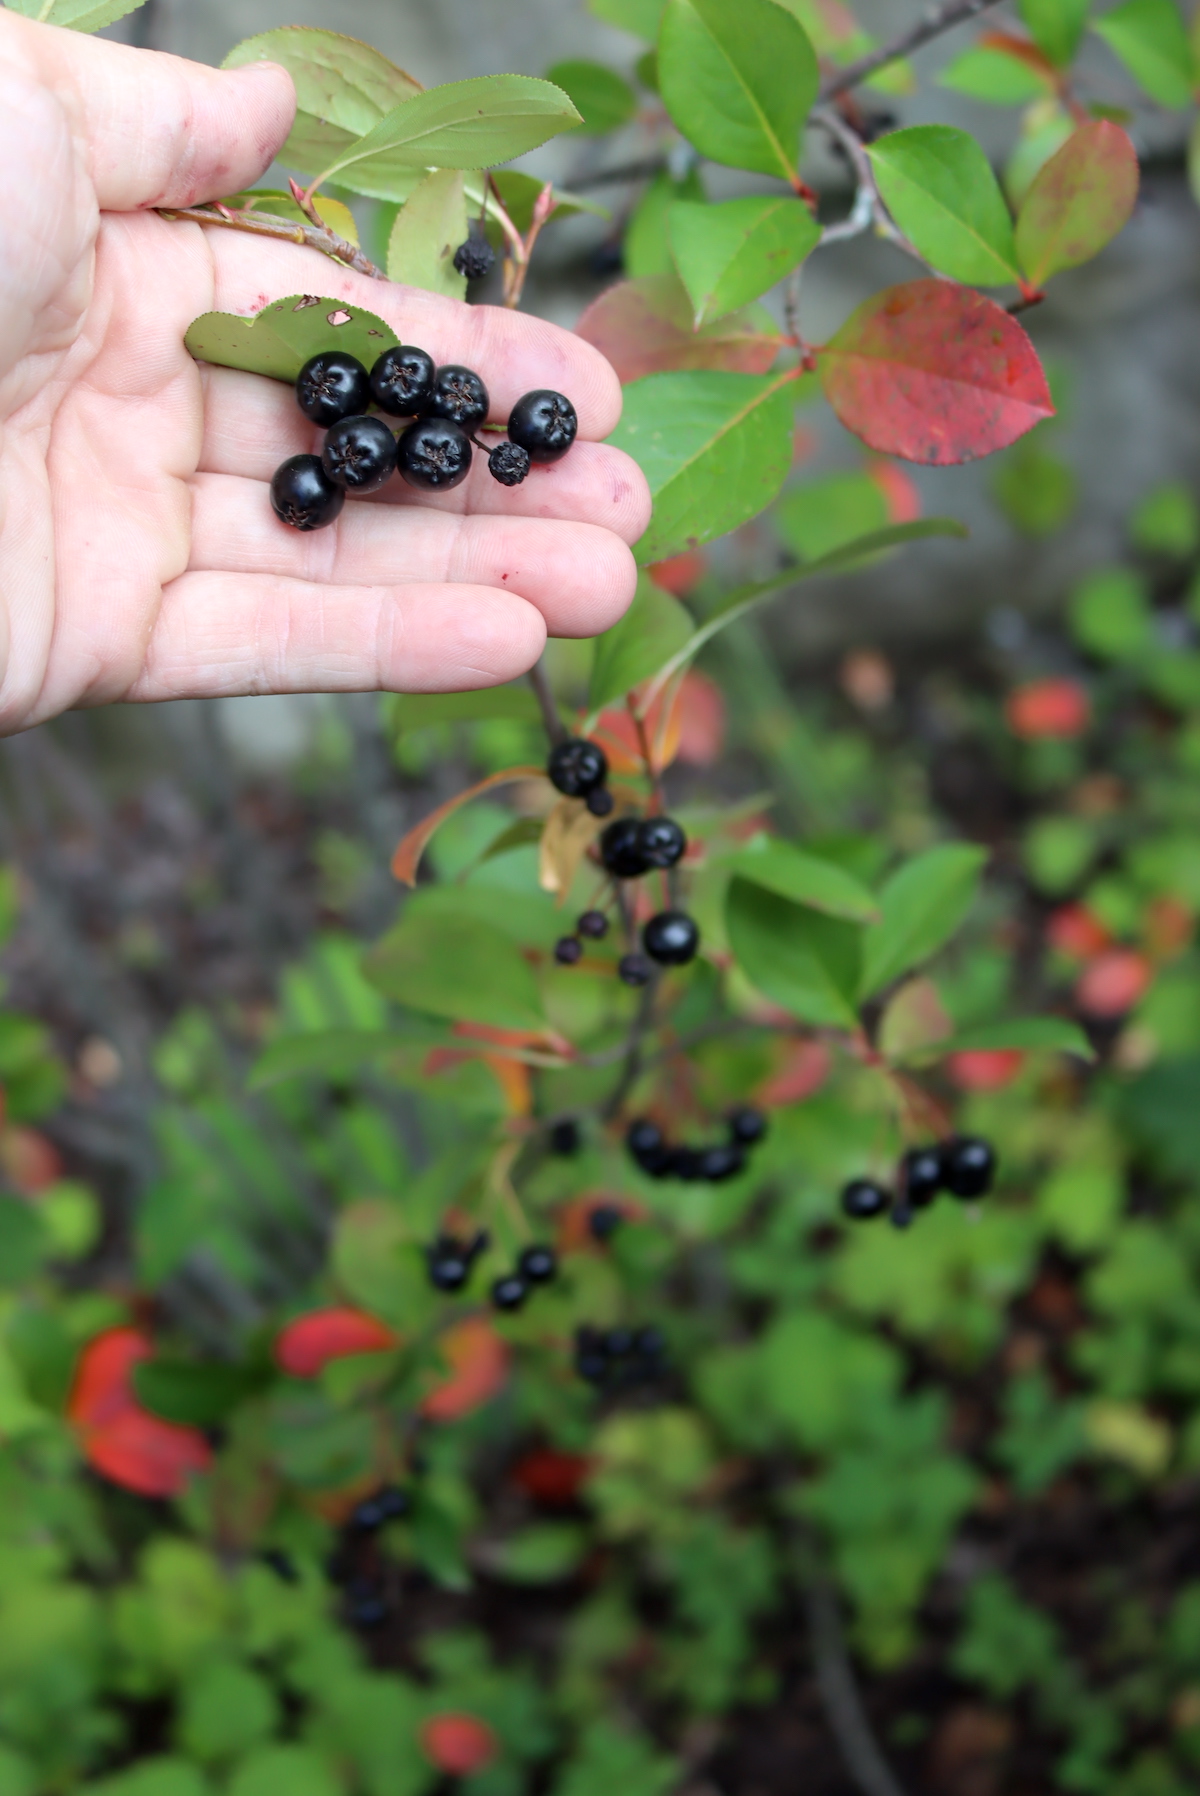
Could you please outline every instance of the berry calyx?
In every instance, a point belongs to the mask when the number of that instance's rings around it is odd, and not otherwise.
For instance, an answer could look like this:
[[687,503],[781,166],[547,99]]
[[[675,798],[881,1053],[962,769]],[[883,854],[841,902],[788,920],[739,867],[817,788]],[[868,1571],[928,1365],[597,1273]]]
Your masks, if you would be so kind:
[[925,1207],[931,1203],[942,1188],[944,1175],[942,1152],[936,1145],[908,1150],[901,1159],[898,1184],[903,1200],[912,1209]]
[[429,397],[422,408],[423,417],[449,420],[465,430],[472,430],[486,420],[490,402],[487,388],[479,375],[465,366],[450,364],[436,370]]
[[520,485],[527,477],[531,466],[528,453],[517,445],[505,442],[488,451],[488,469],[493,478],[506,488]]
[[622,1213],[617,1207],[610,1205],[598,1205],[589,1211],[587,1219],[588,1230],[594,1240],[601,1243],[607,1242],[616,1232],[624,1220]]
[[687,837],[680,825],[670,818],[664,816],[644,819],[638,826],[638,843],[646,867],[664,870],[672,869],[680,860],[687,848]]
[[471,219],[468,239],[458,246],[453,256],[453,266],[458,273],[468,280],[477,280],[486,276],[495,265],[495,253],[487,237],[481,219]]
[[943,1177],[946,1189],[959,1199],[971,1199],[987,1195],[993,1185],[996,1167],[996,1154],[990,1143],[983,1139],[958,1137],[948,1142],[942,1148]]
[[609,929],[609,920],[603,912],[593,909],[581,914],[577,922],[578,935],[594,940],[604,939]]
[[646,923],[642,931],[642,944],[646,954],[661,965],[680,966],[690,963],[699,948],[700,932],[695,922],[686,912],[669,910],[657,914]]
[[605,787],[598,787],[588,793],[586,800],[587,810],[596,817],[604,817],[609,815],[614,808],[615,801],[612,794]]
[[517,402],[508,420],[509,438],[526,450],[534,462],[548,463],[558,460],[570,449],[577,435],[578,421],[574,407],[563,394],[543,389],[526,394]]
[[571,738],[557,744],[550,752],[547,762],[547,775],[556,789],[566,797],[583,798],[602,785],[608,774],[608,762],[603,749],[587,738]]
[[644,873],[648,865],[641,847],[639,822],[632,818],[621,818],[608,825],[602,832],[599,839],[599,850],[602,864],[614,878],[635,878]]
[[330,480],[356,494],[363,495],[378,491],[396,468],[396,442],[388,426],[380,419],[370,416],[355,416],[343,420],[328,430],[322,455],[322,465]]
[[891,1197],[884,1187],[874,1181],[861,1179],[851,1181],[844,1186],[841,1195],[841,1207],[846,1216],[854,1220],[865,1220],[872,1219],[886,1212],[891,1205]]
[[491,1302],[498,1311],[515,1312],[522,1307],[529,1293],[529,1288],[524,1278],[517,1273],[511,1273],[495,1279],[491,1287]]
[[644,987],[653,978],[653,966],[643,955],[632,953],[624,956],[618,961],[617,972],[622,982],[632,987]]
[[518,1260],[518,1272],[528,1282],[536,1284],[547,1283],[555,1277],[557,1270],[557,1256],[552,1248],[544,1244],[534,1244],[522,1251]]
[[728,1119],[728,1124],[731,1140],[745,1146],[752,1146],[763,1140],[767,1132],[768,1125],[766,1116],[759,1110],[750,1106],[742,1106],[731,1113]]
[[317,425],[327,428],[346,418],[365,412],[371,400],[371,387],[366,368],[354,357],[342,352],[325,352],[310,358],[300,370],[295,387],[297,402],[304,416]]
[[447,490],[460,484],[469,472],[472,456],[471,444],[465,432],[454,423],[440,418],[420,419],[403,433],[397,444],[397,465],[401,477],[411,486],[433,490]]
[[434,360],[424,350],[411,346],[397,346],[384,352],[373,365],[370,376],[370,392],[381,411],[396,417],[415,417],[421,412],[431,396],[435,372]]
[[564,966],[572,966],[578,964],[583,954],[583,945],[576,936],[564,936],[556,942],[554,950],[554,957],[557,963]]
[[558,1156],[569,1157],[574,1155],[580,1150],[581,1138],[578,1124],[568,1119],[555,1123],[549,1131],[549,1141],[550,1151]]
[[278,518],[293,529],[309,531],[325,527],[333,523],[344,507],[346,493],[326,475],[319,456],[297,455],[286,460],[275,472],[270,487],[271,504]]

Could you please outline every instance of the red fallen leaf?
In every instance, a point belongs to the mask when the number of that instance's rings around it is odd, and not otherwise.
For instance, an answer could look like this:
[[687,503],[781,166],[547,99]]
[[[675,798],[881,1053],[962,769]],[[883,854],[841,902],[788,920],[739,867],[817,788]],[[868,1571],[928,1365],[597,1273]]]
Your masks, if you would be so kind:
[[623,385],[652,373],[670,370],[708,369],[763,374],[773,365],[782,340],[776,330],[767,331],[747,312],[737,312],[694,331],[690,303],[678,277],[671,273],[622,282],[600,295],[582,314],[575,331],[609,360]]
[[1116,1018],[1128,1012],[1142,997],[1152,980],[1153,970],[1145,956],[1133,949],[1113,948],[1094,958],[1083,971],[1075,987],[1075,999],[1081,1011],[1096,1018]]
[[1047,920],[1045,931],[1046,943],[1053,949],[1073,959],[1087,960],[1102,952],[1110,945],[1111,937],[1103,923],[1083,904],[1073,903],[1061,906],[1054,911]]
[[1084,688],[1075,681],[1063,678],[1050,678],[1028,683],[1015,689],[1009,694],[1005,704],[1006,721],[1012,733],[1022,740],[1075,738],[1086,729],[1090,721],[1090,701]]
[[517,1485],[537,1502],[552,1508],[570,1506],[577,1498],[581,1485],[589,1475],[595,1463],[591,1457],[542,1447],[526,1453],[514,1467],[513,1478]]
[[22,1126],[10,1126],[0,1136],[0,1163],[15,1189],[23,1195],[36,1195],[62,1178],[63,1164],[57,1149],[41,1131]]
[[1021,1070],[1026,1055],[1020,1050],[965,1050],[950,1054],[947,1064],[950,1080],[962,1091],[989,1091],[1001,1089],[1011,1083]]
[[499,1751],[499,1743],[494,1732],[487,1724],[470,1714],[447,1712],[429,1718],[420,1729],[420,1742],[422,1750],[433,1765],[448,1776],[467,1776],[480,1770],[493,1761]]
[[383,1351],[398,1345],[398,1336],[382,1321],[366,1313],[347,1306],[334,1306],[303,1315],[288,1323],[277,1335],[274,1345],[275,1360],[284,1371],[297,1378],[315,1378],[330,1361],[352,1355]]
[[1110,120],[1093,120],[1081,126],[1042,167],[1021,204],[1016,233],[1017,250],[1027,279],[1038,288],[1053,274],[1089,261],[1125,227],[1136,204],[1139,182],[1138,158],[1127,132]]
[[754,1092],[756,1103],[768,1108],[776,1108],[800,1102],[815,1094],[824,1084],[831,1070],[831,1055],[825,1044],[814,1040],[798,1040],[788,1044],[781,1064]]
[[134,1327],[118,1327],[103,1332],[87,1343],[79,1357],[66,1407],[67,1416],[78,1432],[83,1453],[93,1468],[114,1483],[148,1497],[166,1498],[182,1493],[191,1474],[206,1471],[211,1463],[211,1449],[201,1431],[165,1421],[142,1408],[132,1389],[132,1373],[136,1364],[153,1356],[153,1342]]
[[470,1413],[491,1399],[503,1386],[509,1370],[509,1349],[487,1318],[473,1316],[448,1329],[440,1338],[439,1347],[450,1368],[449,1375],[440,1379],[427,1394],[421,1406],[421,1413],[429,1420],[443,1422],[454,1420]]
[[991,299],[950,281],[923,279],[883,290],[860,306],[819,353],[819,369],[825,394],[840,421],[876,451],[926,465],[955,465],[1005,448],[1054,412],[1046,379],[1032,342],[1016,321]]
[[430,839],[447,817],[464,804],[485,791],[500,785],[545,776],[544,767],[522,765],[494,773],[446,801],[405,835],[395,850],[391,864],[392,875],[401,882],[415,887],[419,864]]
[[894,524],[912,522],[922,518],[921,496],[911,476],[894,462],[887,460],[871,460],[866,469],[867,475],[882,492],[887,505],[888,522]]
[[680,554],[649,566],[647,570],[650,577],[656,584],[677,597],[685,597],[695,586],[702,577],[707,567],[707,557],[703,550],[686,550]]

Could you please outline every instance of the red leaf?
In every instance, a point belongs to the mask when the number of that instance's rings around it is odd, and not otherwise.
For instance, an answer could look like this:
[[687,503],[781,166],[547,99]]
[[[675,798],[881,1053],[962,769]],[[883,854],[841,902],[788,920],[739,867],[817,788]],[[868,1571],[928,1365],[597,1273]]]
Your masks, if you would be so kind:
[[959,1089],[965,1091],[988,1091],[1000,1089],[1012,1082],[1020,1071],[1025,1059],[1024,1053],[1019,1050],[980,1050],[963,1050],[950,1055],[947,1063],[950,1078]]
[[680,281],[673,273],[623,282],[605,292],[587,308],[576,326],[576,333],[595,347],[610,361],[623,385],[654,372],[689,369],[711,369],[758,374],[764,373],[772,366],[781,344],[778,333],[765,331],[748,312],[739,312],[715,321],[698,332],[692,328],[692,308]]
[[467,1776],[481,1769],[494,1759],[498,1751],[498,1741],[492,1729],[484,1722],[469,1714],[450,1712],[430,1717],[420,1728],[420,1744],[426,1756],[441,1772],[451,1776]]
[[1085,1014],[1098,1018],[1115,1018],[1123,1015],[1139,1001],[1151,982],[1153,970],[1145,956],[1135,950],[1114,948],[1092,959],[1081,975],[1075,987],[1076,1002]]
[[1083,904],[1073,903],[1061,906],[1052,913],[1047,920],[1045,932],[1047,944],[1055,950],[1073,959],[1087,960],[1102,952],[1110,945],[1111,937],[1103,923]]
[[577,1498],[581,1486],[592,1470],[595,1462],[587,1456],[542,1447],[526,1453],[515,1466],[512,1476],[519,1487],[537,1502],[552,1508],[570,1506]]
[[771,1109],[800,1102],[815,1094],[825,1083],[831,1070],[831,1056],[828,1048],[823,1042],[812,1040],[799,1040],[788,1043],[780,1066],[754,1093],[756,1102]]
[[1029,281],[1039,288],[1053,273],[1087,262],[1121,231],[1133,212],[1138,193],[1139,169],[1136,152],[1126,132],[1110,120],[1096,120],[1079,127],[1040,170],[1021,205],[1016,238],[1021,264]]
[[446,801],[405,835],[395,850],[391,864],[392,874],[398,881],[415,887],[420,861],[429,841],[449,815],[481,793],[498,786],[531,778],[545,778],[545,768],[522,765],[494,773]]
[[708,559],[703,550],[687,550],[678,555],[651,565],[647,570],[650,577],[656,584],[677,597],[685,597],[698,583],[706,571]]
[[22,1195],[30,1196],[41,1192],[61,1178],[63,1169],[61,1157],[52,1142],[38,1130],[22,1126],[10,1126],[0,1138],[0,1163],[12,1184]]
[[274,1351],[277,1362],[286,1373],[299,1378],[315,1378],[330,1361],[351,1355],[383,1351],[398,1345],[398,1337],[387,1325],[367,1313],[348,1307],[331,1307],[301,1316],[285,1326],[276,1338]]
[[1086,729],[1090,720],[1090,703],[1086,691],[1076,681],[1060,678],[1030,682],[1013,690],[1008,696],[1005,706],[1006,719],[1011,732],[1022,740],[1075,738]]
[[153,1356],[153,1342],[134,1327],[119,1327],[105,1331],[87,1343],[79,1358],[67,1404],[67,1416],[79,1432],[84,1455],[96,1471],[121,1486],[154,1498],[181,1494],[191,1473],[207,1470],[212,1453],[201,1431],[162,1420],[143,1409],[134,1395],[131,1380],[135,1365]]
[[866,473],[884,495],[889,523],[896,524],[916,521],[922,517],[922,503],[920,494],[912,478],[894,462],[886,460],[873,460],[867,466]]
[[508,1347],[485,1317],[469,1318],[447,1330],[438,1343],[442,1354],[450,1368],[449,1376],[440,1379],[428,1393],[421,1407],[424,1417],[434,1421],[451,1421],[470,1413],[491,1399],[502,1387],[508,1375],[509,1356]]
[[840,421],[875,450],[927,465],[953,465],[988,455],[1010,444],[1054,412],[1045,376],[1030,338],[1001,307],[972,289],[947,281],[924,279],[883,290],[859,307],[818,355],[824,392]]

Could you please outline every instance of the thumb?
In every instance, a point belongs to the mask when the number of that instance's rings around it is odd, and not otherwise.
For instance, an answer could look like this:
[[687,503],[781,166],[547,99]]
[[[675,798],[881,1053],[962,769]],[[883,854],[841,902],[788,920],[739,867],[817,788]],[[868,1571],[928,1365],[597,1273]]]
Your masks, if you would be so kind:
[[50,88],[70,113],[75,136],[86,158],[101,209],[119,211],[158,206],[186,206],[235,193],[258,179],[287,139],[297,104],[290,76],[278,64],[256,63],[238,70],[221,71],[165,54],[126,47],[55,27],[24,24],[22,36],[35,76]]

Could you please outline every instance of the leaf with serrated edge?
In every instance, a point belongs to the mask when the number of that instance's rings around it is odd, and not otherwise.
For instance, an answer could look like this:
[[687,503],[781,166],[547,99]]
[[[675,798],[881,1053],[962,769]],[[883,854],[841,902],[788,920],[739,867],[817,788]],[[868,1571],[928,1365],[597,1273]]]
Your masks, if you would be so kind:
[[731,948],[744,975],[764,995],[807,1023],[853,1029],[858,1021],[852,998],[859,963],[861,931],[857,925],[819,913],[737,876],[730,883],[726,904],[726,925]]
[[388,279],[461,300],[466,294],[466,279],[453,266],[453,255],[466,238],[468,226],[463,173],[452,170],[436,170],[419,183],[398,213],[389,240],[387,256]]
[[322,180],[336,180],[354,191],[382,199],[394,198],[397,182],[408,192],[411,170],[433,167],[477,170],[511,160],[580,122],[578,113],[565,94],[551,83],[530,76],[505,75],[472,78],[432,88],[395,107],[376,127],[323,171]]
[[800,23],[773,0],[694,0],[668,0],[659,36],[657,67],[661,96],[674,122],[701,154],[717,162],[795,182],[802,128],[817,94],[819,75],[816,57]]
[[1022,203],[1016,229],[1017,249],[1027,280],[1039,287],[1056,272],[1086,263],[1123,229],[1135,207],[1139,182],[1138,158],[1127,133],[1111,121],[1092,121],[1077,130],[1037,174]]
[[783,341],[779,327],[765,308],[753,304],[695,329],[690,300],[674,268],[668,271],[617,283],[593,301],[576,323],[576,334],[599,350],[611,364],[624,385],[658,372],[709,369],[762,375],[773,365]]
[[693,620],[683,605],[643,572],[639,577],[634,600],[620,621],[596,639],[587,700],[589,714],[594,716],[650,677],[692,636]]
[[428,843],[441,825],[452,813],[482,793],[504,784],[509,784],[531,778],[545,778],[545,771],[542,767],[522,765],[494,773],[446,801],[405,835],[396,849],[391,862],[391,872],[399,882],[415,887],[420,862]]
[[357,306],[351,308],[339,300],[313,295],[292,295],[268,305],[251,319],[224,312],[209,312],[194,321],[185,335],[185,346],[196,359],[293,383],[303,365],[312,355],[335,349],[354,355],[368,368],[387,349],[398,345],[396,333],[378,316]]
[[7,0],[8,9],[41,22],[89,34],[100,30],[139,8],[146,0],[55,0],[47,10],[44,0]]
[[1055,412],[1045,375],[1030,339],[1013,318],[987,297],[951,282],[926,279],[883,290],[862,304],[818,355],[823,391],[841,422],[875,450],[926,465],[957,465],[1006,447]]
[[969,133],[944,125],[922,125],[889,133],[867,148],[880,192],[897,225],[908,236],[926,261],[959,282],[983,285],[1016,282],[1018,274],[1012,222],[1004,196],[981,147]]
[[886,882],[880,894],[881,919],[866,930],[861,996],[868,997],[929,958],[957,931],[973,903],[987,854],[983,849],[961,844],[949,844],[933,848],[905,863]]
[[947,1037],[936,1044],[936,1057],[940,1058],[953,1053],[981,1051],[1052,1051],[1072,1054],[1087,1061],[1095,1061],[1096,1053],[1083,1030],[1075,1023],[1060,1017],[1027,1017],[981,1025]]
[[673,258],[693,306],[693,322],[696,329],[745,305],[770,290],[805,259],[820,240],[821,228],[806,206],[796,197],[767,195],[731,200],[712,205],[683,201],[670,205],[667,216],[668,234]]
[[263,60],[279,63],[291,74],[297,97],[297,115],[288,139],[280,154],[281,162],[313,175],[377,126],[397,105],[423,90],[420,83],[370,45],[339,33],[315,27],[283,26],[248,38],[231,49],[222,66],[230,69]]
[[880,916],[878,902],[867,888],[835,863],[807,853],[790,842],[764,836],[731,856],[728,864],[734,874],[779,895],[832,916],[859,922],[873,921]]

